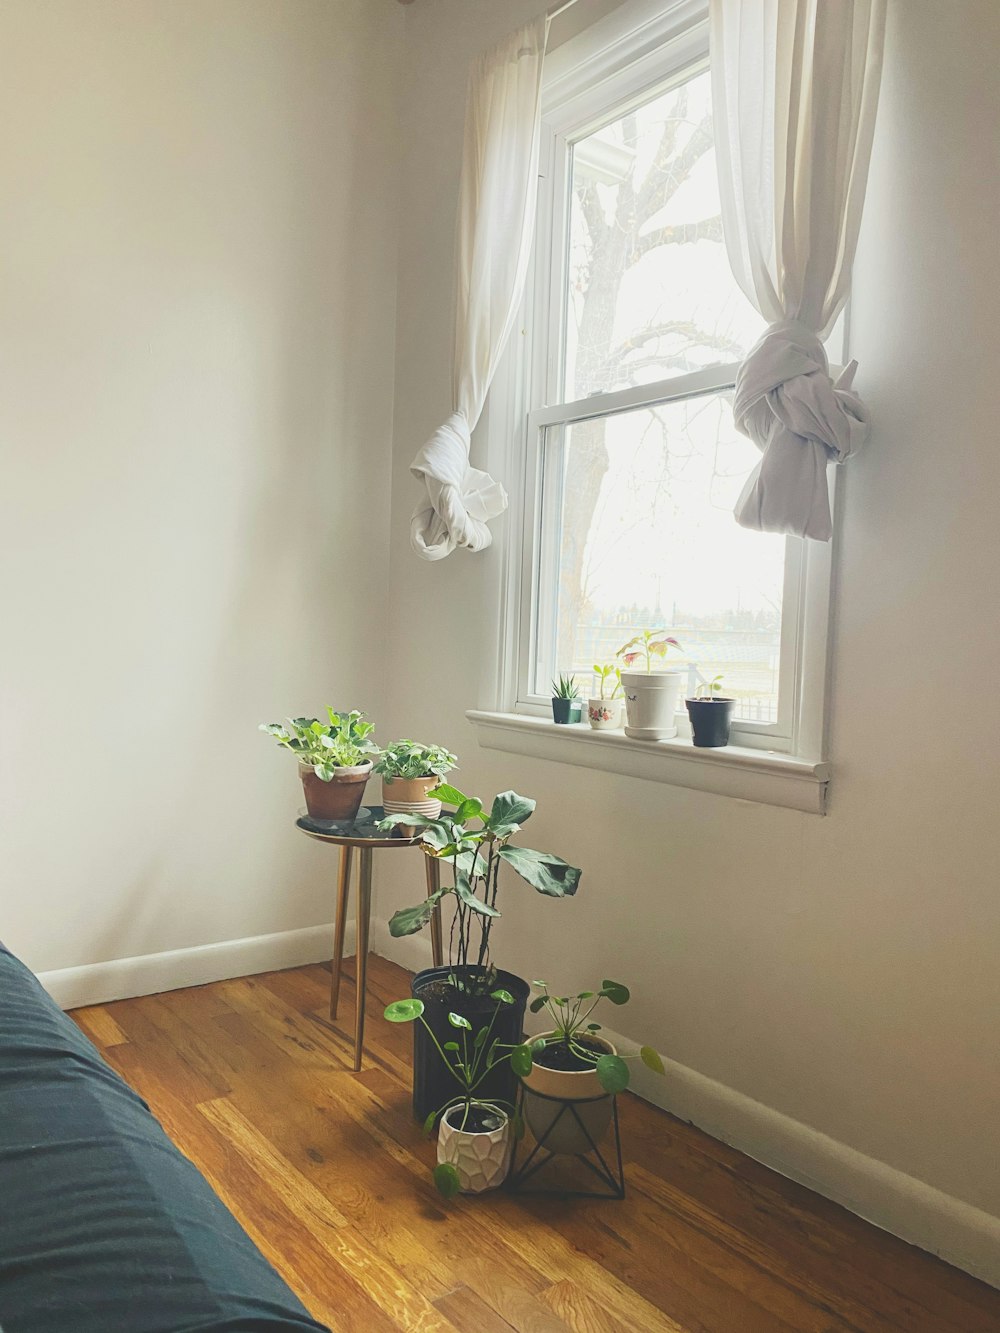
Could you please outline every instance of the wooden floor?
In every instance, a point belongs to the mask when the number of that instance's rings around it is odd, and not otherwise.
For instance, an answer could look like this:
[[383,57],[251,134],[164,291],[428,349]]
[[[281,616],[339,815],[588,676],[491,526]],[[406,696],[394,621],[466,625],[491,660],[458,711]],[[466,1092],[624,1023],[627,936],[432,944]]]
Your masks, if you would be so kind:
[[444,1204],[429,1181],[433,1150],[409,1116],[409,1030],[381,1020],[384,1003],[409,993],[406,972],[373,958],[369,975],[369,1038],[363,1072],[351,1073],[354,984],[345,984],[337,1025],[327,1019],[329,970],[308,967],[78,1010],[73,1015],[114,1067],[144,1096],[174,1141],[197,1164],[267,1256],[316,1315],[339,1333],[711,1333],[766,1333],[901,1330],[911,1333],[999,1333],[1000,1293],[908,1246],[682,1123],[628,1095],[621,1099],[628,1196],[624,1202],[535,1199],[498,1193]]

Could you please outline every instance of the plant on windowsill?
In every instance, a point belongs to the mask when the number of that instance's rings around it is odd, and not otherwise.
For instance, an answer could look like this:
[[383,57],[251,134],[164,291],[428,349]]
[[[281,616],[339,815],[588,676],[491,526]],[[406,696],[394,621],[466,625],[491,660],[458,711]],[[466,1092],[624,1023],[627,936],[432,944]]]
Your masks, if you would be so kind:
[[430,790],[440,783],[441,779],[457,766],[457,757],[445,748],[435,745],[426,746],[407,739],[402,739],[388,745],[382,749],[374,768],[382,777],[382,803],[386,813],[414,813],[437,819],[442,807],[440,799],[429,796]]
[[556,724],[570,724],[582,722],[582,705],[574,674],[560,675],[551,682],[553,719]]
[[514,1141],[524,1132],[513,1100],[485,1096],[478,1092],[490,1074],[508,1064],[513,1073],[522,1077],[530,1073],[533,1059],[529,1047],[519,1040],[507,1045],[492,1034],[498,1013],[517,1004],[512,993],[501,988],[489,994],[494,1008],[488,1025],[474,1032],[470,1021],[461,1013],[449,1012],[446,1019],[452,1030],[451,1038],[441,1041],[425,1017],[425,1007],[419,997],[395,1001],[385,1008],[385,1017],[393,1023],[418,1022],[426,1033],[443,1067],[461,1090],[428,1113],[423,1126],[428,1135],[440,1121],[434,1181],[440,1193],[448,1199],[460,1192],[478,1193],[501,1186],[508,1175]]
[[627,720],[625,730],[627,736],[647,740],[662,740],[677,736],[675,717],[682,683],[682,673],[673,670],[653,671],[653,658],[665,659],[671,648],[682,649],[678,641],[661,630],[646,629],[624,644],[615,655],[623,660],[621,680],[624,691]]
[[593,729],[616,729],[621,725],[622,693],[621,673],[619,668],[613,664],[598,664],[593,665],[593,670],[598,682],[598,694],[588,699],[588,720]]
[[289,720],[287,724],[260,724],[260,729],[297,757],[309,817],[321,821],[353,821],[357,815],[378,749],[371,737],[375,727],[360,710],[341,712],[327,708],[328,722],[302,717]]
[[[450,931],[448,965],[423,970],[414,977],[410,993],[424,1003],[427,1022],[441,1044],[449,1037],[449,1012],[458,1012],[471,1022],[474,1038],[493,1018],[490,996],[499,987],[513,995],[515,1003],[500,1015],[495,1035],[506,1045],[519,1042],[530,988],[524,979],[495,967],[491,957],[492,928],[499,915],[498,902],[500,864],[504,864],[539,893],[552,899],[575,895],[582,873],[557,856],[510,844],[535,809],[535,801],[508,790],[495,797],[487,813],[481,801],[443,783],[431,793],[455,809],[443,811],[436,821],[420,815],[390,814],[380,827],[403,826],[415,830],[422,851],[451,865],[451,882],[419,904],[399,910],[389,920],[390,935],[397,938],[416,933],[431,921],[434,908],[447,896],[455,906]],[[446,1099],[450,1083],[422,1025],[414,1028],[414,1112],[421,1121]],[[514,1080],[508,1068],[490,1071],[481,1091],[489,1099],[513,1100]]]
[[722,676],[718,675],[710,681],[700,683],[696,695],[684,700],[691,721],[693,745],[700,748],[720,748],[729,744],[732,715],[736,699],[720,695]]
[[[612,1116],[612,1097],[627,1088],[631,1077],[627,1063],[610,1041],[600,1035],[601,1025],[589,1019],[602,999],[620,1007],[630,1000],[630,990],[620,983],[605,979],[598,991],[585,991],[570,997],[553,996],[544,980],[532,983],[543,992],[531,1001],[531,1013],[546,1009],[553,1027],[531,1041],[532,1069],[521,1078],[525,1091],[524,1114],[537,1141],[544,1141],[544,1147],[555,1154],[580,1154],[597,1144],[607,1129]],[[642,1046],[637,1054],[648,1068],[661,1075],[665,1072],[662,1059],[652,1047]],[[575,1115],[564,1114],[564,1103],[585,1103],[575,1107]]]

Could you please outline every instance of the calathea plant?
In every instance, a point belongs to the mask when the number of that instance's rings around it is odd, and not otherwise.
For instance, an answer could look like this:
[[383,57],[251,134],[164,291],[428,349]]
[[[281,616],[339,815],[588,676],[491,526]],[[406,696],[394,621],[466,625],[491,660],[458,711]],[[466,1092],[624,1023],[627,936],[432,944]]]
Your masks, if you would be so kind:
[[426,925],[439,901],[449,895],[454,896],[455,910],[450,939],[450,962],[456,971],[453,985],[458,989],[486,995],[491,989],[491,930],[500,913],[497,906],[500,864],[505,864],[539,893],[558,898],[575,894],[582,872],[553,854],[509,844],[535,809],[535,801],[509,790],[496,796],[487,814],[481,800],[444,783],[431,792],[455,810],[442,812],[436,819],[414,814],[391,814],[383,822],[383,828],[400,824],[418,829],[423,852],[449,863],[452,882],[420,903],[396,912],[389,922],[390,933],[396,937],[417,933]]

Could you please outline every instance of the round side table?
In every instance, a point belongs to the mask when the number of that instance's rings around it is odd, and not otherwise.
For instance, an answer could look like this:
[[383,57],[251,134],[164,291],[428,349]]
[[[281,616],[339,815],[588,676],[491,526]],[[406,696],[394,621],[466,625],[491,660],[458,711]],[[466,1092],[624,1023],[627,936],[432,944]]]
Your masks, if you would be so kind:
[[[419,846],[418,839],[380,831],[377,826],[386,813],[381,806],[364,806],[354,822],[314,821],[304,814],[296,822],[296,826],[309,837],[340,847],[331,985],[330,1014],[332,1019],[337,1017],[353,853],[357,848],[359,861],[357,902],[355,1051],[354,1071],[360,1070],[363,1050],[371,904],[372,858],[375,849],[396,849]],[[430,921],[433,965],[441,966],[443,955],[442,927],[439,907],[435,907]],[[440,864],[436,857],[424,855],[427,897],[440,889]]]

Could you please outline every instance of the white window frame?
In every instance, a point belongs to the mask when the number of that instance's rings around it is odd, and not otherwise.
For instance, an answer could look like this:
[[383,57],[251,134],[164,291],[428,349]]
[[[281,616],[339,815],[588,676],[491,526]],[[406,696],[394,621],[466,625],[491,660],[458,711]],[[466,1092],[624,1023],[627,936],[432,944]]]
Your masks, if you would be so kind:
[[[561,404],[563,363],[560,326],[567,252],[570,144],[620,115],[629,101],[641,102],[708,66],[708,0],[626,0],[624,6],[547,56],[543,100],[539,199],[534,257],[527,284],[520,338],[514,336],[495,378],[488,406],[488,450],[491,471],[506,478],[511,495],[501,602],[500,640],[495,711],[469,714],[495,730],[500,719],[514,715],[526,722],[551,715],[549,701],[531,690],[536,649],[538,568],[548,555],[541,547],[542,431],[545,426],[733,387],[736,365],[717,366],[604,395],[595,414],[593,399]],[[712,754],[738,761],[746,752],[780,756],[825,779],[825,707],[833,545],[788,537],[782,611],[779,712],[776,724],[735,721],[732,748]],[[686,712],[677,716],[680,742],[691,752]],[[563,747],[568,762],[591,762],[577,754],[585,745]],[[595,732],[573,737],[581,741],[607,735]],[[837,331],[830,341],[844,357]],[[534,726],[515,728],[534,737]],[[649,745],[621,738],[628,746]],[[837,499],[831,474],[831,500]]]

